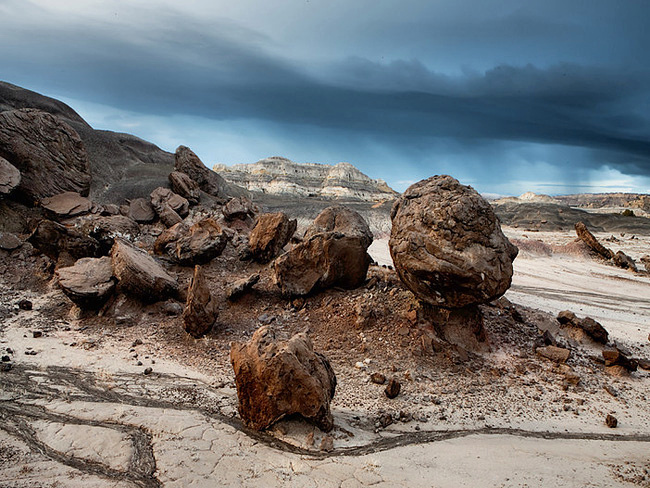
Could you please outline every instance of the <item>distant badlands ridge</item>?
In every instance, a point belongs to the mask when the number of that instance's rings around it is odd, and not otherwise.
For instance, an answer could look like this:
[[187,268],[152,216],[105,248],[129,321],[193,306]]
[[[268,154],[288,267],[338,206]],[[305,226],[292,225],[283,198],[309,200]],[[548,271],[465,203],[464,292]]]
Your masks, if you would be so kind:
[[275,156],[263,159],[255,163],[231,165],[217,164],[213,169],[227,181],[244,188],[252,192],[273,195],[326,198],[331,199],[346,199],[377,202],[395,199],[399,194],[380,179],[372,179],[363,173],[350,163],[342,162],[334,165],[313,163],[297,163],[282,157]]

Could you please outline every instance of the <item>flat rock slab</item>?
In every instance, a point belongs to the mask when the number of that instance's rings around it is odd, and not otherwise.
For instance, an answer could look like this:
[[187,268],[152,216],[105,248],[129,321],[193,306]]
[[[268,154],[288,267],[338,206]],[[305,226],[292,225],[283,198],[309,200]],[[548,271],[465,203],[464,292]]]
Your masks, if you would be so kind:
[[113,274],[118,280],[119,289],[138,297],[145,302],[154,302],[166,299],[177,294],[178,289],[177,280],[173,277],[153,258],[145,251],[134,246],[123,239],[119,238],[115,240],[111,254]]
[[113,275],[111,260],[109,256],[98,258],[83,258],[77,261],[73,266],[65,268],[61,268],[56,272],[59,280],[59,285],[67,296],[73,301],[84,308],[96,308],[101,306],[108,298],[112,293],[115,287],[116,281]]
[[92,201],[76,192],[65,192],[60,194],[45,198],[41,201],[41,205],[47,210],[59,217],[72,217],[84,214],[90,212],[93,207]]
[[130,202],[128,212],[128,217],[139,223],[148,223],[153,222],[156,217],[156,213],[149,199],[142,198],[136,198]]

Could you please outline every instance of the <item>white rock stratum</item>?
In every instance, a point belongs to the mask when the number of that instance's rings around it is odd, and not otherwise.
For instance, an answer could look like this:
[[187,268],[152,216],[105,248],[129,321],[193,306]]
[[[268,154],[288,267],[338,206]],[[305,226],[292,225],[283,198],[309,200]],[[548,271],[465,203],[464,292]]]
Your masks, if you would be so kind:
[[311,163],[300,164],[281,157],[270,157],[251,164],[239,164],[228,166],[221,164],[215,165],[213,169],[228,181],[252,191],[274,195],[286,195],[323,197],[337,199],[350,199],[366,201],[382,201],[396,198],[399,194],[388,186],[385,181],[368,177],[350,163],[342,162],[334,165]]

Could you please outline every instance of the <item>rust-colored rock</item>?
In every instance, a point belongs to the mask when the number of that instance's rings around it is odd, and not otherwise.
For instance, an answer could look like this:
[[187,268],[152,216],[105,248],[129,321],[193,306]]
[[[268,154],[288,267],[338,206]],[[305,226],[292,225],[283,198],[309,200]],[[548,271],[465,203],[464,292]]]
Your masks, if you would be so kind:
[[498,221],[490,205],[471,187],[462,185],[449,175],[430,177],[409,187],[394,205],[391,212],[392,228],[389,244],[391,254],[397,273],[406,286],[421,300],[435,306],[450,308],[458,308],[492,301],[504,294],[511,284],[513,270],[512,263],[519,250],[503,235]]
[[620,250],[613,255],[612,259],[615,265],[623,269],[628,269],[632,271],[637,272],[638,270],[634,260],[623,252]]
[[113,274],[118,280],[118,286],[120,290],[135,296],[146,302],[157,302],[168,298],[177,294],[177,280],[173,277],[157,262],[143,250],[135,247],[124,239],[116,238],[111,254]]
[[68,191],[77,192],[84,196],[88,196],[91,179],[88,157],[84,146],[77,132],[70,126],[53,115],[34,109],[21,109],[0,112],[0,155],[21,172],[21,181],[15,190],[33,202]]
[[314,350],[310,338],[304,333],[297,334],[287,340],[278,339],[270,326],[264,326],[257,330],[248,343],[233,343],[230,353],[231,361],[235,374],[235,379],[239,401],[239,411],[243,421],[247,426],[256,430],[263,430],[287,415],[299,414],[316,425],[322,430],[329,433],[333,427],[333,419],[330,409],[330,403],[335,393],[336,385],[336,377],[327,358]]
[[173,191],[186,199],[192,205],[198,204],[200,199],[200,189],[197,183],[190,178],[187,174],[178,171],[174,171],[169,174],[169,180]]
[[590,317],[586,317],[580,320],[572,311],[565,310],[560,312],[557,317],[558,322],[563,325],[581,329],[593,340],[602,344],[607,344],[609,336],[608,331],[599,323]]
[[83,258],[79,260],[71,267],[57,269],[58,284],[66,295],[74,302],[83,308],[98,308],[103,305],[113,292],[116,282],[113,275],[110,257],[106,256],[99,258]]
[[538,347],[536,350],[537,354],[545,358],[557,363],[565,363],[570,356],[570,351],[564,348],[552,346],[546,346],[544,347]]
[[162,233],[156,240],[154,244],[154,252],[158,254],[165,254],[179,264],[186,265],[202,264],[208,262],[222,253],[228,241],[228,235],[214,219],[210,218],[200,221],[190,227],[183,222],[176,224]]
[[618,424],[618,422],[617,418],[610,414],[609,413],[606,417],[605,422],[608,428],[616,428]]
[[[364,282],[371,259],[367,252],[367,248],[372,241],[372,235],[366,223],[360,215],[343,207],[330,207],[322,212],[306,232],[307,239],[275,260],[273,264],[274,280],[284,295],[291,296],[305,295],[311,292],[335,286],[351,289],[360,286]],[[320,224],[323,220],[333,222],[331,226]],[[337,220],[336,215],[345,216]]]
[[217,304],[210,292],[209,285],[204,273],[199,265],[196,265],[193,274],[188,291],[186,305],[183,315],[184,330],[195,338],[200,338],[210,331],[217,318],[218,312]]
[[384,391],[385,391],[386,396],[390,399],[392,399],[396,398],[399,394],[401,390],[401,384],[395,378],[391,378],[388,383]]
[[588,229],[583,222],[577,222],[575,225],[576,234],[591,250],[605,259],[610,260],[615,254],[609,249],[603,246]]
[[567,310],[563,310],[565,311],[560,311],[557,316],[557,321],[561,324],[563,325],[577,323],[578,321],[577,317],[576,316],[574,312]]
[[6,196],[14,190],[20,184],[21,178],[20,171],[5,159],[0,156],[0,197]]
[[620,366],[624,368],[628,371],[636,371],[638,367],[638,362],[636,359],[630,358],[616,347],[611,348],[607,348],[602,350],[602,355],[605,361],[605,366]]
[[294,218],[290,220],[282,211],[277,213],[269,213],[260,215],[255,226],[249,236],[249,248],[251,257],[256,261],[262,263],[266,263],[275,258],[289,241],[295,232],[297,227],[297,222]]

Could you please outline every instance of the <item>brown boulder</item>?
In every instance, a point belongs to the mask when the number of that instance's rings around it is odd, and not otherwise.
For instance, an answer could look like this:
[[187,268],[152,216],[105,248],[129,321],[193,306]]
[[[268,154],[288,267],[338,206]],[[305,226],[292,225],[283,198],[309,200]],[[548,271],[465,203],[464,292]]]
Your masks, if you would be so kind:
[[113,277],[111,258],[107,256],[99,258],[83,258],[77,261],[73,266],[57,270],[58,284],[66,295],[74,302],[83,308],[97,308],[104,304],[112,293],[115,287],[116,281]]
[[249,236],[248,246],[250,251],[250,254],[254,260],[263,264],[268,262],[275,258],[289,241],[295,232],[297,227],[297,221],[294,219],[290,220],[282,211],[277,213],[269,213],[260,215],[256,224]]
[[638,271],[635,263],[633,259],[621,251],[620,250],[613,255],[612,259],[615,265],[619,267],[624,269],[628,269],[636,272]]
[[20,171],[5,159],[0,156],[0,197],[7,195],[19,185],[21,180],[21,176]]
[[62,255],[67,260],[71,259],[72,262],[84,257],[100,257],[102,249],[98,241],[77,229],[67,227],[55,222],[48,220],[41,220],[36,226],[31,234],[27,239],[34,247],[51,258],[56,259]]
[[72,224],[73,229],[98,241],[101,247],[102,254],[109,254],[116,237],[121,237],[131,241],[140,234],[140,228],[139,224],[127,216],[119,215],[100,216],[92,215],[87,215],[75,219]]
[[23,243],[21,239],[13,233],[5,232],[0,231],[0,249],[7,251],[11,251],[20,247]]
[[208,333],[211,329],[216,320],[218,313],[218,309],[215,301],[210,292],[208,282],[200,266],[196,264],[194,271],[188,290],[186,305],[183,315],[184,330],[195,338],[199,338]]
[[139,223],[150,223],[155,220],[156,214],[154,209],[149,199],[143,198],[137,198],[130,201],[128,209],[128,217]]
[[16,190],[28,199],[35,202],[47,197],[70,191],[77,192],[84,196],[88,195],[90,187],[91,177],[88,158],[85,148],[77,132],[67,124],[51,114],[33,109],[22,109],[0,112],[0,155],[21,172],[21,180]]
[[187,199],[190,204],[194,205],[199,203],[200,197],[200,189],[197,183],[186,174],[179,171],[174,171],[169,174],[169,180],[173,191],[178,194]]
[[490,205],[471,187],[462,185],[450,176],[444,175],[429,178],[412,185],[395,203],[391,211],[392,229],[389,243],[391,255],[398,275],[407,287],[421,300],[435,306],[450,308],[458,308],[491,301],[504,294],[511,284],[513,270],[512,263],[519,251],[504,235]]
[[189,227],[183,222],[176,224],[159,235],[154,244],[154,252],[158,254],[166,254],[173,260],[183,265],[203,264],[220,255],[223,251],[228,241],[228,235],[214,219],[206,218]]
[[42,207],[43,207],[56,217],[61,218],[65,218],[72,217],[88,213],[93,209],[93,202],[87,198],[82,196],[76,192],[65,192],[63,193],[42,199],[40,203]]
[[169,189],[161,187],[157,187],[151,194],[151,203],[155,211],[160,214],[164,207],[167,206],[170,208],[181,217],[187,216],[189,212],[189,204],[188,200],[180,195],[175,193]]
[[340,205],[336,205],[324,209],[316,218],[306,231],[304,237],[306,240],[318,234],[331,233],[341,233],[348,237],[356,237],[366,249],[370,246],[373,240],[373,235],[366,222],[360,214],[346,207]]
[[177,294],[177,280],[166,272],[164,268],[143,250],[135,247],[122,238],[116,238],[111,254],[113,274],[118,280],[118,286],[120,290],[138,297],[142,300],[148,302],[154,302],[164,300]]
[[567,349],[559,347],[549,345],[544,347],[538,347],[536,350],[537,354],[545,358],[557,363],[565,363],[570,356],[570,351]]
[[195,153],[186,146],[179,146],[175,153],[175,171],[184,173],[197,184],[200,189],[208,194],[223,200],[230,196],[242,196],[248,193],[244,190],[228,183],[219,175],[205,166]]
[[604,349],[603,348],[602,355],[605,361],[605,366],[620,366],[624,368],[628,371],[636,371],[638,367],[638,362],[636,359],[630,358],[616,347]]
[[613,252],[609,249],[604,247],[595,237],[588,229],[583,222],[577,222],[575,225],[576,234],[590,249],[605,259],[609,260],[614,256]]
[[577,323],[578,321],[577,317],[576,316],[574,312],[567,310],[563,310],[565,311],[560,311],[557,316],[557,320],[561,325]]
[[245,219],[254,216],[255,212],[253,203],[248,197],[233,197],[222,208],[222,212],[226,220],[231,221],[237,219]]
[[563,325],[581,329],[592,339],[597,342],[604,344],[608,343],[608,331],[599,323],[590,317],[586,317],[580,320],[572,311],[565,310],[560,312],[557,317],[558,322]]
[[247,426],[256,430],[262,430],[284,417],[290,415],[299,414],[327,433],[333,429],[333,419],[330,409],[330,403],[335,393],[336,385],[336,377],[327,358],[314,351],[310,338],[304,333],[297,334],[287,340],[279,340],[269,326],[259,328],[248,343],[233,343],[230,352],[231,361],[235,374],[235,379],[239,401],[239,411],[243,421]]

